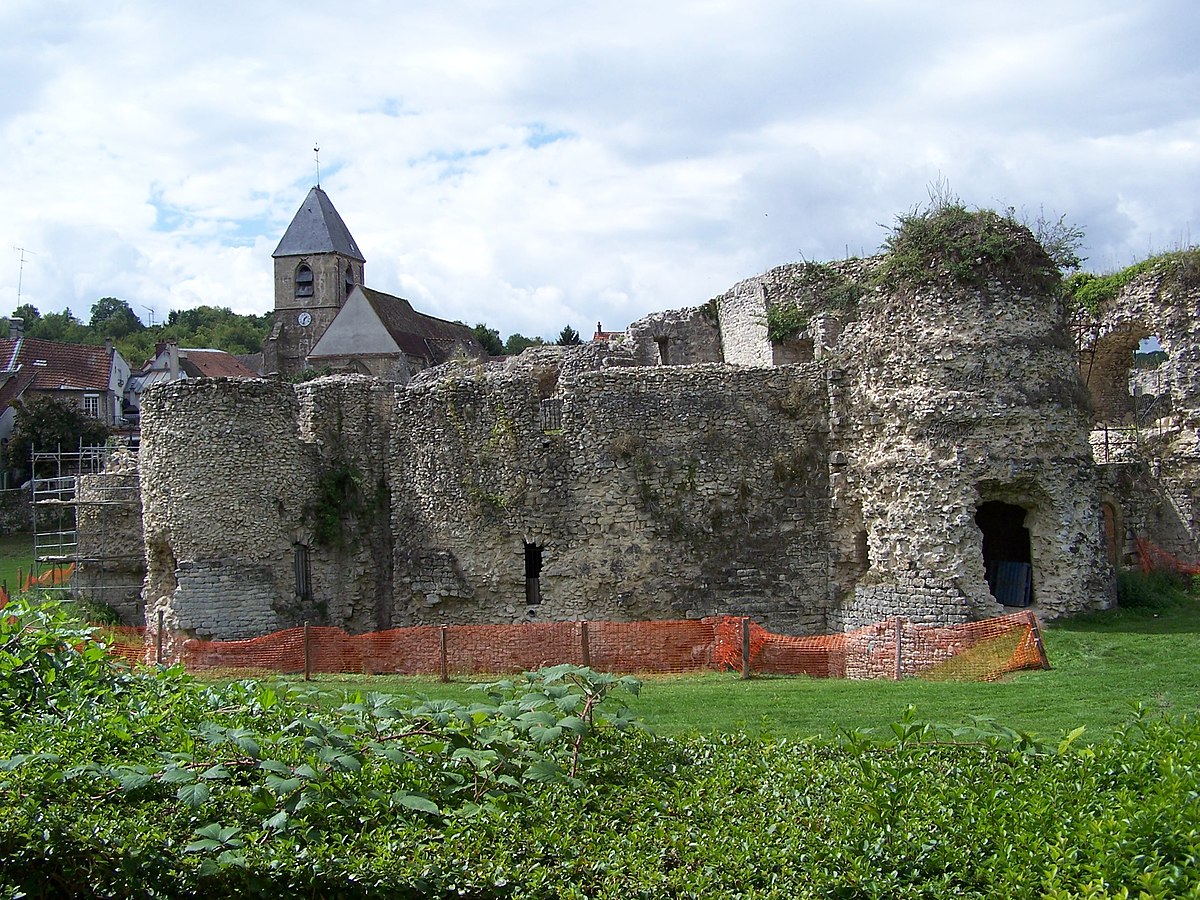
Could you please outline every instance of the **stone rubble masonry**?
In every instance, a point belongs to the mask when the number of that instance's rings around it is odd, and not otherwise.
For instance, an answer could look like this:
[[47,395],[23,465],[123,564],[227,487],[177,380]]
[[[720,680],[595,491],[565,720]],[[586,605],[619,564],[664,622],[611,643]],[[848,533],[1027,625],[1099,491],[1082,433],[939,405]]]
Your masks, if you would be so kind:
[[[1200,556],[1200,394],[1200,283],[1193,270],[1174,268],[1168,260],[1133,278],[1097,315],[1082,315],[1077,325],[1080,372],[1092,398],[1094,411],[1091,444],[1105,490],[1103,499],[1117,526],[1116,562],[1131,562],[1135,536],[1146,536],[1171,553],[1193,564]],[[1131,370],[1133,355],[1143,338],[1155,337],[1167,357],[1156,369]],[[1150,395],[1136,404],[1131,389]]]
[[[700,307],[654,313],[631,324],[627,329],[626,338],[637,364],[643,366],[674,365],[723,362],[720,333],[717,323],[714,304],[712,314]],[[666,361],[662,357],[664,352],[668,355]]]
[[[270,381],[185,381],[153,388],[144,398],[141,477],[148,619],[161,607],[181,635],[238,639],[312,621],[356,631],[419,624],[678,618],[742,613],[781,633],[810,634],[852,628],[894,616],[929,624],[959,623],[1003,612],[987,585],[977,509],[988,500],[1023,508],[1033,568],[1035,613],[1050,619],[1114,603],[1113,565],[1131,562],[1135,535],[1146,534],[1180,556],[1196,559],[1199,473],[1196,295],[1175,296],[1151,276],[1135,282],[1092,326],[1093,340],[1130,346],[1130,334],[1157,334],[1171,356],[1169,414],[1151,441],[1143,434],[1120,460],[1097,465],[1093,408],[1127,413],[1111,386],[1127,384],[1128,372],[1104,372],[1085,385],[1076,336],[1056,295],[1029,295],[999,280],[979,288],[881,289],[868,278],[875,260],[826,266],[862,288],[822,307],[806,264],[785,266],[737,285],[710,306],[645,317],[621,339],[572,347],[537,347],[502,362],[457,361],[419,373],[403,387],[360,376],[331,376],[296,386]],[[773,346],[766,336],[766,309],[789,301],[803,307],[808,322],[788,347]],[[659,365],[661,340],[666,339],[669,365]],[[1125,349],[1101,365],[1120,368]]]
[[126,624],[145,625],[142,589],[146,571],[142,527],[142,509],[137,457],[127,451],[111,454],[103,473],[79,476],[77,484],[77,564],[72,583],[74,589],[112,607]]

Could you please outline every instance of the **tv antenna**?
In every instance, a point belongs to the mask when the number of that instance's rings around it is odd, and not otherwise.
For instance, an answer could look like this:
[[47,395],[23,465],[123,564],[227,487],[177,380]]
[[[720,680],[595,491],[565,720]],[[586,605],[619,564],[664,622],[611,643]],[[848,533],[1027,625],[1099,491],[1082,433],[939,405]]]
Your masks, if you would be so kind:
[[314,144],[314,156],[316,168],[316,187],[320,189],[320,178],[319,155],[319,144]]
[[26,254],[33,255],[37,254],[23,247],[13,246],[13,249],[19,252],[20,256],[18,284],[17,306],[21,305],[22,298],[23,270]]
[[149,327],[153,328],[155,324],[154,319],[154,311],[153,307],[142,304],[141,303],[141,307],[148,312],[148,318],[149,316],[148,325]]

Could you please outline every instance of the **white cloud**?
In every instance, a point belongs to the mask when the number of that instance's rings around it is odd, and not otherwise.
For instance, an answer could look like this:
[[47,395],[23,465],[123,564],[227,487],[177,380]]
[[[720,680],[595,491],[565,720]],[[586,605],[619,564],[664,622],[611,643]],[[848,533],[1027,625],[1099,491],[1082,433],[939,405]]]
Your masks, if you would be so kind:
[[[598,319],[615,328],[654,309],[701,302],[742,278],[786,260],[873,252],[892,218],[924,199],[927,183],[944,176],[967,203],[1064,212],[1087,228],[1093,265],[1112,266],[1183,241],[1197,222],[1198,69],[1191,45],[1200,14],[1190,2],[884,3],[705,2],[687,10],[655,2],[395,5],[352,1],[335,14],[313,2],[174,4],[12,0],[0,10],[0,74],[11,87],[0,99],[0,195],[6,198],[0,248],[28,247],[22,294],[45,311],[69,307],[83,315],[99,296],[116,295],[157,312],[206,302],[259,313],[271,307],[271,251],[314,177],[311,147],[321,142],[322,181],[368,258],[368,284],[408,296],[429,312],[528,334],[555,335],[567,321],[586,334]],[[19,253],[11,250],[0,270],[0,311],[16,302]]]

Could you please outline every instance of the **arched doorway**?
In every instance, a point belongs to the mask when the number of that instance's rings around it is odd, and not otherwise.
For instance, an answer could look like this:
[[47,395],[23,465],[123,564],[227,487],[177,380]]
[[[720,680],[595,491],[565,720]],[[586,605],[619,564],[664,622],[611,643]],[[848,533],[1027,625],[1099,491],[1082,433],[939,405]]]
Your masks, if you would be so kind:
[[994,500],[981,503],[976,512],[976,523],[982,533],[982,550],[987,582],[992,595],[1005,606],[1022,607],[1030,605],[1033,597],[1031,539],[1029,530],[1025,525],[1027,510],[1014,504]]

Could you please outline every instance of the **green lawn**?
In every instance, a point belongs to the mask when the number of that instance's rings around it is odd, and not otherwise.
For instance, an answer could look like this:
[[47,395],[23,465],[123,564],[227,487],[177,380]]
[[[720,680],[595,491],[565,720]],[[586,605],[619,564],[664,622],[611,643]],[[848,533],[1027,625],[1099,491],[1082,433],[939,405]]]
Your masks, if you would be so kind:
[[17,533],[0,537],[0,581],[6,584],[10,592],[15,593],[19,582],[19,575],[28,576],[33,558],[33,538],[31,533]]
[[[791,738],[849,730],[884,727],[900,718],[909,704],[915,705],[919,717],[933,722],[962,723],[973,717],[989,718],[1015,729],[1053,739],[1084,724],[1086,737],[1100,739],[1129,718],[1134,704],[1143,703],[1177,712],[1200,711],[1200,598],[1186,597],[1151,608],[1122,609],[1047,627],[1043,633],[1052,670],[1020,673],[999,683],[947,683],[907,679],[903,681],[853,681],[799,677],[761,677],[747,682],[730,673],[646,678],[642,692],[631,704],[649,728],[663,735],[742,731]],[[383,676],[319,676],[313,683],[331,701],[356,690],[470,700],[469,682],[460,680],[442,686],[435,678]]]

